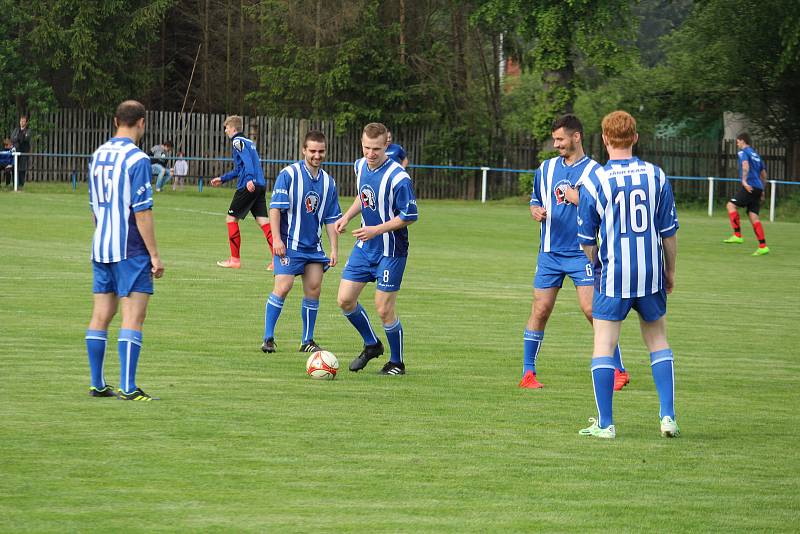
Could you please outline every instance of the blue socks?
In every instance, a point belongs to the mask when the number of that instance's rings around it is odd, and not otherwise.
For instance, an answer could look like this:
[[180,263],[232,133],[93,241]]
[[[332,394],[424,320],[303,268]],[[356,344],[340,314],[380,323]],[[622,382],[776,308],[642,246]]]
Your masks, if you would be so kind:
[[403,350],[404,346],[403,337],[403,330],[399,318],[393,324],[383,325],[391,351],[390,361],[400,364],[403,364]]
[[536,362],[541,343],[543,341],[544,331],[533,331],[525,329],[524,334],[524,342],[523,377],[526,372],[531,371],[535,374],[536,372]]
[[594,392],[599,416],[598,421],[599,428],[606,428],[613,424],[612,407],[614,379],[614,358],[609,356],[603,356],[599,357],[593,357],[591,363],[591,368]]
[[622,361],[621,352],[619,345],[617,345],[615,349],[614,356],[613,356],[615,368],[621,372],[625,371],[624,365]]
[[674,357],[671,348],[650,353],[651,369],[656,388],[659,396],[660,406],[659,418],[669,416],[675,420],[674,403],[674,369],[673,365]]
[[345,316],[357,330],[364,340],[365,345],[373,345],[379,342],[370,324],[370,322],[366,312],[362,305],[358,303],[355,309],[351,313],[343,312]]
[[301,307],[301,311],[303,326],[303,332],[302,343],[306,343],[312,339],[313,339],[315,324],[319,308],[319,300],[312,300],[307,298],[303,298]]
[[106,386],[104,378],[104,360],[107,341],[107,331],[93,330],[87,330],[85,338],[91,375],[91,385],[99,390]]
[[136,370],[141,349],[142,339],[142,332],[128,329],[121,329],[119,333],[118,346],[120,365],[120,388],[126,393],[130,393],[137,389],[135,380]]
[[[265,341],[270,338],[274,338],[274,331],[285,300],[280,298],[273,293],[271,293],[268,298],[265,307],[265,325],[264,336],[263,338]],[[316,312],[314,312],[314,313],[316,317]]]

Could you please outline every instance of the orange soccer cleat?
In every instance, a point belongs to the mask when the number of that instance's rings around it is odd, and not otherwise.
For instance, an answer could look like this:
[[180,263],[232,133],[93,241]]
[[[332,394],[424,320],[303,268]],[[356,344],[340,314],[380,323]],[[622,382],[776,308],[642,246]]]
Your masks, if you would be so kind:
[[619,391],[623,389],[630,381],[629,373],[626,371],[621,371],[615,368],[614,377],[614,391]]
[[217,264],[219,267],[237,269],[241,267],[240,259],[231,257],[230,259],[223,261],[218,261]]
[[519,388],[539,389],[544,387],[543,384],[538,381],[535,373],[531,371],[527,371],[524,375],[522,379],[519,384]]

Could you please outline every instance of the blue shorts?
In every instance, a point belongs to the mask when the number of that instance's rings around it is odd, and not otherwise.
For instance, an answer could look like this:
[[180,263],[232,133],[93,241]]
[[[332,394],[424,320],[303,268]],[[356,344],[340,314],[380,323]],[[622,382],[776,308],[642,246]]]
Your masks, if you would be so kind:
[[589,286],[594,284],[594,273],[586,255],[571,255],[554,252],[545,253],[539,252],[537,260],[537,264],[534,281],[534,289],[546,289],[556,287],[562,287],[565,276],[569,275],[575,286]]
[[138,255],[118,262],[110,263],[100,263],[93,260],[93,293],[114,293],[120,297],[126,297],[133,292],[153,294],[153,279],[151,271],[152,266],[149,255]]
[[323,251],[317,251],[305,252],[288,249],[284,257],[273,256],[274,275],[291,275],[295,276],[304,274],[306,265],[310,263],[319,263],[323,265],[323,272],[327,271],[330,266],[330,260]]
[[592,318],[611,321],[621,321],[625,319],[631,309],[635,309],[644,322],[654,322],[666,314],[667,304],[666,291],[663,289],[656,293],[641,297],[623,298],[607,297],[595,289],[593,299]]
[[342,273],[342,279],[357,282],[371,282],[376,281],[378,290],[386,292],[399,291],[404,271],[406,265],[407,257],[388,257],[381,255],[372,260],[360,247],[355,246]]

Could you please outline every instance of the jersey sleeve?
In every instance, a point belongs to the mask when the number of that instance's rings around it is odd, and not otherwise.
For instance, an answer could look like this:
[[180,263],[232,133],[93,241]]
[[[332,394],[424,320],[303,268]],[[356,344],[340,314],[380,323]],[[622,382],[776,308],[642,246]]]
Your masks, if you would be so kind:
[[324,208],[323,217],[323,224],[332,224],[342,217],[342,213],[340,207],[337,188],[334,179],[330,178],[332,186],[328,196],[327,203]]
[[[669,180],[664,177],[664,184],[661,190],[655,220],[659,232],[662,237],[669,237],[675,234],[679,227],[677,213],[674,200],[674,197]],[[661,173],[663,177],[663,171]]]
[[583,182],[579,192],[579,201],[577,213],[577,219],[578,231],[577,236],[579,244],[584,245],[597,245],[597,233],[600,223],[600,217],[597,210],[597,191],[596,182],[587,177]]
[[133,164],[129,170],[129,174],[131,182],[131,209],[136,212],[152,209],[153,205],[150,166],[150,162],[147,157],[142,159]]
[[530,206],[543,206],[543,203],[539,193],[542,171],[540,166],[535,172],[532,182],[532,192],[530,202]]
[[234,163],[234,169],[226,173],[220,177],[223,183],[230,181],[240,176],[244,166],[242,155],[243,143],[240,139],[235,138],[232,143],[232,156]]
[[394,211],[403,221],[416,221],[418,217],[417,203],[410,178],[406,178],[399,181],[394,188]]
[[406,159],[407,155],[405,149],[400,145],[398,145],[398,159],[401,164]]
[[291,179],[288,172],[284,169],[279,174],[275,181],[270,203],[270,209],[288,210],[290,206],[289,187]]

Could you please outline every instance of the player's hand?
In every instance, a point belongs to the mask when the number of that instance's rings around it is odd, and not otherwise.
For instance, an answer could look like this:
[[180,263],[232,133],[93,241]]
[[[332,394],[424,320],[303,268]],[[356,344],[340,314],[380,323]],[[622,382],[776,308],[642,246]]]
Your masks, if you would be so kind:
[[209,182],[212,186],[213,187],[217,187],[221,185],[222,183],[222,181],[220,177],[215,177]]
[[330,259],[329,264],[330,267],[335,267],[338,263],[338,255],[336,251],[332,251],[330,255]]
[[744,189],[749,193],[752,193],[753,189],[752,186],[749,185],[745,183],[746,184],[743,184]]
[[153,257],[151,255],[151,272],[154,278],[161,278],[164,273],[164,266],[159,256]]
[[352,235],[361,241],[367,241],[375,237],[380,234],[380,233],[375,226],[363,226],[353,231]]
[[342,218],[340,218],[335,222],[334,227],[337,233],[341,234],[345,232],[347,227],[348,222],[346,221]]
[[664,272],[664,286],[667,294],[671,294],[673,290],[675,281],[674,278],[674,273]]
[[286,247],[284,243],[280,237],[275,237],[273,234],[273,254],[280,257],[284,257],[286,254]]
[[253,181],[251,180],[247,182],[246,187],[249,192],[253,193],[255,190],[255,185]]
[[540,222],[546,219],[547,214],[546,210],[542,207],[538,206],[532,206],[530,210],[532,216],[536,221]]

